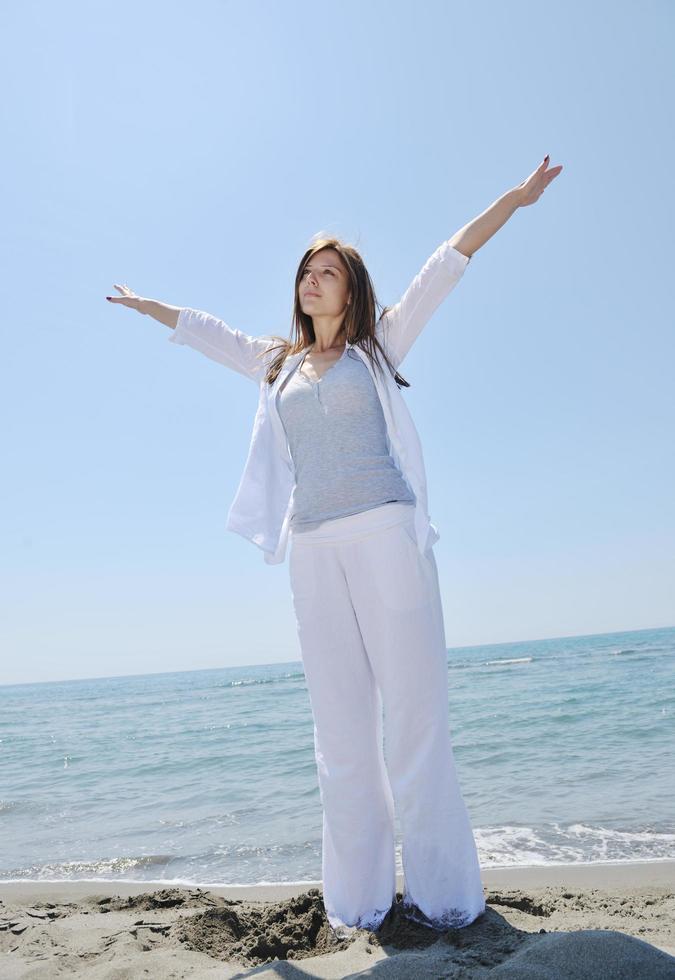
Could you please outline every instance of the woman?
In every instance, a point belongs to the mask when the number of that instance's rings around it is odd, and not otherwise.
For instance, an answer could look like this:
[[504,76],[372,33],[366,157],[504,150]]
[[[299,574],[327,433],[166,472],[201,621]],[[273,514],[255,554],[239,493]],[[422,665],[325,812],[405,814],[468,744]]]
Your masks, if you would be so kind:
[[261,547],[269,564],[283,561],[287,537],[290,541],[289,578],[313,717],[315,753],[323,815],[322,870],[324,904],[330,925],[338,932],[379,927],[396,899],[394,808],[402,821],[403,914],[434,929],[468,926],[485,908],[478,857],[466,807],[461,795],[449,731],[447,652],[434,546],[439,534],[429,519],[423,457],[417,434],[399,389],[409,386],[397,369],[434,310],[457,283],[471,257],[519,207],[534,203],[562,167],[548,169],[548,155],[534,173],[436,249],[397,305],[376,317],[377,298],[359,252],[336,238],[318,238],[301,259],[295,281],[295,339],[250,336],[201,311],[175,307],[137,296],[125,285],[115,287],[123,295],[110,298],[175,328],[170,340],[190,346],[250,378],[259,386],[259,403],[245,469],[226,526]]

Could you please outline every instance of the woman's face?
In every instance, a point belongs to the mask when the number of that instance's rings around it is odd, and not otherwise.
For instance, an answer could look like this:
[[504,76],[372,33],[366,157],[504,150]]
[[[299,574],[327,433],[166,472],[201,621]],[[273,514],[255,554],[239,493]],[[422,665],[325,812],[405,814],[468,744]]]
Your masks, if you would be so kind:
[[331,248],[326,248],[312,255],[303,270],[298,288],[300,305],[303,312],[313,317],[320,316],[335,317],[345,312],[349,295],[349,287],[347,271],[342,259],[337,251]]

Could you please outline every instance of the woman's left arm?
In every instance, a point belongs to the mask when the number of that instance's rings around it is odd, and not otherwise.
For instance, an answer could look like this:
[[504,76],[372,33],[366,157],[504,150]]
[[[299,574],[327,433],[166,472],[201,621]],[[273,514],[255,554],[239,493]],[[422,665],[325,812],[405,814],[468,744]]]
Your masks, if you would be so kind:
[[427,260],[420,271],[414,278],[399,302],[385,312],[378,323],[394,365],[397,369],[433,313],[461,278],[472,256],[508,219],[518,207],[534,203],[541,195],[552,179],[563,169],[561,165],[547,171],[548,155],[541,164],[528,178],[515,188],[507,192],[485,211],[441,244]]
[[524,181],[516,187],[508,191],[495,201],[492,205],[457,232],[449,240],[449,244],[469,258],[491,238],[506,222],[518,208],[535,203],[549,184],[563,169],[561,165],[548,169],[549,156],[547,155],[540,166]]

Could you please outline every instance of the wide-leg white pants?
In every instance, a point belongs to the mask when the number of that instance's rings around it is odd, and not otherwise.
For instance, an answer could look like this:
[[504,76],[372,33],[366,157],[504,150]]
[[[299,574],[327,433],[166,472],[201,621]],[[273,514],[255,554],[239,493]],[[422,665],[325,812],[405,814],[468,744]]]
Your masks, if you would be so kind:
[[436,929],[469,925],[485,908],[479,863],[468,813],[460,791],[449,729],[448,678],[444,623],[435,558],[431,549],[422,556],[415,540],[412,505],[394,501],[350,516],[325,521],[315,528],[290,532],[289,573],[300,646],[314,722],[314,741],[323,820],[322,857],[323,900],[328,920],[335,929],[353,926],[375,929],[380,925],[396,898],[394,803],[401,825],[405,915]]

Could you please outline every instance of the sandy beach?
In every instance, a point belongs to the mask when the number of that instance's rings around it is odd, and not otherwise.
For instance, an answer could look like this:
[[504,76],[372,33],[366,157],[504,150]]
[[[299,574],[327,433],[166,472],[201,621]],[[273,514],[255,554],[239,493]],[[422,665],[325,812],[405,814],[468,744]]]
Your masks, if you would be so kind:
[[675,861],[633,864],[577,865],[483,870],[487,911],[466,928],[438,933],[400,918],[397,902],[379,931],[354,930],[347,936],[337,936],[328,924],[322,907],[320,883],[250,887],[168,886],[161,882],[13,882],[0,884],[0,976],[5,980],[79,975],[89,978],[156,978],[304,977],[337,978],[364,976],[458,978],[584,978],[622,980],[675,978]]

